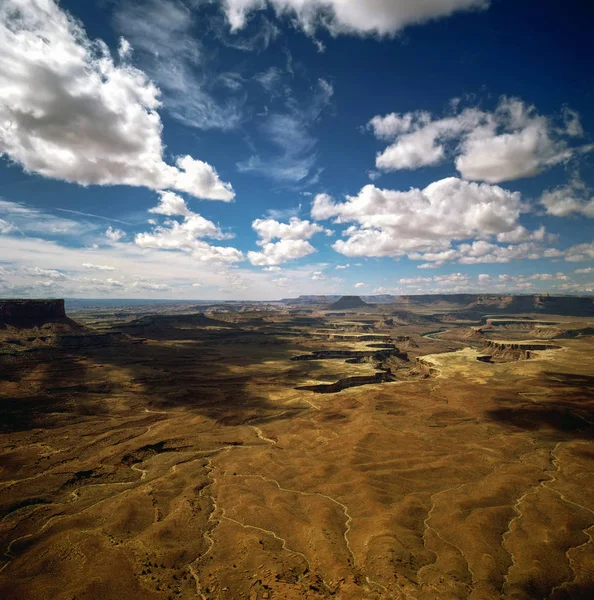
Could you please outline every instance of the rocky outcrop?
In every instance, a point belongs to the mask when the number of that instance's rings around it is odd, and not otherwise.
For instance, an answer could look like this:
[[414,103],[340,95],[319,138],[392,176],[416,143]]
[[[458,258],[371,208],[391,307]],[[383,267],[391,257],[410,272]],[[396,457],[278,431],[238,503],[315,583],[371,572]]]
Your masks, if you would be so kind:
[[483,355],[476,358],[482,362],[510,362],[520,360],[526,360],[533,357],[533,352],[559,348],[559,346],[535,342],[515,342],[493,341],[489,340],[485,342]]
[[358,296],[343,296],[338,300],[332,304],[331,304],[329,308],[335,310],[354,309],[362,307],[370,306],[365,302]]
[[535,342],[495,341],[489,340],[485,342],[485,348],[495,351],[500,350],[521,350],[525,351],[534,350],[539,350],[556,349],[560,346],[549,344]]
[[0,300],[0,345],[4,356],[17,355],[24,351],[37,351],[49,348],[74,351],[112,346],[128,341],[123,334],[117,331],[100,332],[81,325],[69,318],[65,313],[64,300],[25,300]]
[[330,384],[323,384],[307,386],[302,386],[295,389],[306,390],[321,393],[336,393],[348,388],[365,385],[397,381],[396,378],[388,371],[381,371],[383,372],[378,372],[373,375],[363,376],[354,376],[341,379],[334,383]]
[[48,323],[64,322],[67,319],[63,299],[51,299],[42,300],[20,299],[13,300],[0,300],[0,327],[4,327],[9,326],[19,328],[27,328],[38,327]]
[[542,339],[570,339],[594,335],[594,327],[573,328],[567,329],[559,327],[544,327],[535,329],[535,337]]
[[402,353],[392,344],[390,348],[377,351],[363,351],[341,350],[323,350],[315,351],[310,354],[296,356],[291,358],[292,361],[309,361],[333,359],[342,359],[349,363],[358,364],[367,360],[381,362],[393,357],[399,358],[401,360],[408,361],[408,357],[406,353]]

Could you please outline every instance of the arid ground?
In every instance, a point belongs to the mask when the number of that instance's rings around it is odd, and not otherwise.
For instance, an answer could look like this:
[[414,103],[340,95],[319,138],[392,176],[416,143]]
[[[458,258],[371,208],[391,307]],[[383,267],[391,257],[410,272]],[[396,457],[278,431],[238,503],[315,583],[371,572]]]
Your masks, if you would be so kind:
[[142,314],[103,311],[71,313],[75,321],[0,329],[0,597],[8,600],[315,599],[559,599],[594,598],[594,318],[532,314],[466,320],[429,306],[406,309],[383,305],[337,311],[324,307],[253,306],[240,309],[214,306],[189,313],[160,307]]

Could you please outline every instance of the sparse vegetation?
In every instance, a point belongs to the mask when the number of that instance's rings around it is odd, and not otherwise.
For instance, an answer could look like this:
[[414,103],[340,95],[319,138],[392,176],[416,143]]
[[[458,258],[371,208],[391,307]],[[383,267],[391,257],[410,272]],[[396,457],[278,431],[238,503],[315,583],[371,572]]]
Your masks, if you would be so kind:
[[340,598],[468,597],[474,592],[485,597],[583,597],[589,565],[594,556],[588,534],[593,526],[594,421],[593,322],[586,317],[522,313],[489,320],[467,318],[467,304],[441,301],[407,307],[385,304],[367,305],[338,314],[328,303],[310,303],[308,317],[296,315],[290,303],[225,313],[214,305],[208,315],[186,314],[177,306],[151,307],[153,315],[127,313],[127,317],[79,313],[69,334],[82,339],[100,333],[118,344],[37,342],[61,324],[12,325],[0,331],[1,422],[0,525],[1,554],[0,595],[7,598],[65,597],[146,599],[175,598]]

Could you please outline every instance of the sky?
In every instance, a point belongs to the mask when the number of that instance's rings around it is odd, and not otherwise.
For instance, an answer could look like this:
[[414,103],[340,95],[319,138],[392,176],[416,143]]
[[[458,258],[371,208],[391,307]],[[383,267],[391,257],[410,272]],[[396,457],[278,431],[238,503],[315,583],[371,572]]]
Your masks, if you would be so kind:
[[307,294],[538,293],[594,294],[594,5],[589,0],[206,0],[5,0],[0,3],[0,297],[137,298],[232,300],[273,300]]

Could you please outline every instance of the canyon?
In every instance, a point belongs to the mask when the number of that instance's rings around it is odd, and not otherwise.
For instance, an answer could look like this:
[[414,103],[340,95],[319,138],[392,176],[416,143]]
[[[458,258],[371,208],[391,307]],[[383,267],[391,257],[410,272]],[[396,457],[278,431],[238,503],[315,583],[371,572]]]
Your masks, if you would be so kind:
[[[0,301],[0,597],[18,599],[255,599],[340,598],[346,600],[490,598],[590,598],[594,592],[594,364],[594,316],[588,316],[589,300],[550,301],[515,299],[480,303],[464,295],[381,301],[365,298],[353,308],[350,297],[336,311],[336,299],[320,297],[275,303],[185,303],[98,305],[57,301]],[[531,309],[505,313],[503,306]]]

